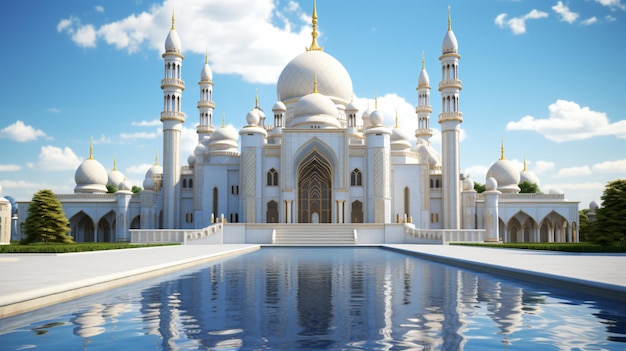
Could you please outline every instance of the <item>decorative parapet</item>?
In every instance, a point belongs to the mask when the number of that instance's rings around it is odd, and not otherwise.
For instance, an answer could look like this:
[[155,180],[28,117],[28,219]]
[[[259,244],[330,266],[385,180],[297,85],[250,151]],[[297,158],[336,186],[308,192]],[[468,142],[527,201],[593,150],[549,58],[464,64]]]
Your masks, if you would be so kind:
[[404,229],[405,234],[417,239],[433,241],[438,241],[445,245],[449,244],[451,242],[484,242],[485,240],[486,230],[482,229],[461,229],[457,230],[453,229],[419,229],[410,224],[405,224]]
[[[212,244],[219,244],[223,242],[223,223],[218,223],[201,229],[131,229],[131,243],[180,243],[184,245],[191,244],[195,241],[203,240],[203,243]],[[208,239],[215,239],[213,240],[206,240]],[[219,238],[217,237],[219,233]]]
[[185,85],[184,81],[179,79],[173,78],[166,78],[161,80],[161,89],[162,89],[167,86],[172,86],[180,89],[184,89],[184,85]]

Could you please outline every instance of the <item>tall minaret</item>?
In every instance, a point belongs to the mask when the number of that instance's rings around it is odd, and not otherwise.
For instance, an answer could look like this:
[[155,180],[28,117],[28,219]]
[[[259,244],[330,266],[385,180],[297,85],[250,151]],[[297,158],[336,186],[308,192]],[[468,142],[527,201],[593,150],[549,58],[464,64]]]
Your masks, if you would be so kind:
[[459,110],[459,93],[462,88],[462,82],[458,78],[458,62],[460,58],[457,41],[451,27],[450,8],[448,8],[448,30],[444,38],[442,46],[442,54],[439,58],[442,66],[442,80],[439,85],[442,98],[442,111],[438,121],[441,126],[442,140],[442,209],[443,229],[460,229],[460,193],[461,189],[460,172],[460,125],[463,119],[462,114]]
[[172,13],[172,26],[165,42],[165,51],[162,56],[165,64],[164,78],[161,83],[164,99],[164,107],[160,119],[163,125],[163,227],[167,229],[180,228],[180,175],[181,171],[180,152],[182,125],[186,116],[181,110],[181,99],[184,88],[184,82],[181,78],[182,61],[184,57],[181,52],[181,42],[174,25],[174,13]]
[[208,60],[208,52],[205,56],[205,63],[201,72],[201,79],[199,83],[200,89],[200,98],[197,104],[197,107],[199,111],[199,123],[197,127],[198,138],[200,142],[206,137],[210,136],[214,132],[215,128],[213,126],[212,119],[215,106],[213,99],[213,86],[214,84],[212,80],[213,76]]
[[429,84],[429,77],[425,68],[424,55],[422,53],[422,65],[420,74],[418,80],[418,86],[416,89],[418,93],[418,104],[416,108],[416,112],[418,119],[418,128],[415,132],[415,136],[422,139],[428,143],[433,134],[433,132],[430,126],[430,113],[432,112],[432,108],[430,104],[430,92],[431,88]]

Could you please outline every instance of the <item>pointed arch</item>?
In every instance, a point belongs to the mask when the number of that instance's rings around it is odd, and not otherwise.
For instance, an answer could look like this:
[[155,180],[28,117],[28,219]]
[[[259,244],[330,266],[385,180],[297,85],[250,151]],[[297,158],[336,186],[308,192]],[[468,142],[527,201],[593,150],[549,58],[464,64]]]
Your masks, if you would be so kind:
[[95,238],[94,235],[95,231],[95,227],[94,220],[85,212],[81,210],[70,218],[70,228],[72,236],[76,242],[93,242]]
[[351,223],[363,223],[363,204],[360,200],[356,200],[352,202],[351,207]]
[[297,185],[298,223],[311,223],[315,219],[319,219],[320,223],[332,223],[332,199],[333,177],[332,166],[328,159],[315,147],[299,164],[297,170]]
[[272,200],[267,203],[266,219],[266,223],[278,223],[279,218],[277,217],[279,216],[278,211],[278,204],[276,201]]

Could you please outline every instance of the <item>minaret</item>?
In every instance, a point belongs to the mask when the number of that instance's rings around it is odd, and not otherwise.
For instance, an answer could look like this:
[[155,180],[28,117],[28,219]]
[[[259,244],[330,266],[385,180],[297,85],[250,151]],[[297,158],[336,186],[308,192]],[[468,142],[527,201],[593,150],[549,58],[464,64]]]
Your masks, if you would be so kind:
[[164,99],[164,108],[160,115],[163,127],[163,227],[167,229],[180,227],[180,176],[181,172],[180,153],[182,126],[186,116],[181,110],[181,99],[184,88],[184,82],[181,78],[182,61],[184,57],[181,52],[181,42],[174,25],[174,13],[172,13],[172,26],[165,42],[165,51],[162,55],[165,65],[164,78],[161,83]]
[[424,54],[422,54],[422,65],[420,74],[418,80],[418,86],[416,89],[418,93],[418,104],[416,108],[416,112],[418,119],[418,128],[415,132],[416,138],[420,138],[429,143],[433,133],[432,129],[430,127],[430,115],[432,111],[432,108],[430,104],[430,92],[431,88],[429,84],[429,77],[425,68]]
[[199,111],[199,123],[197,127],[198,138],[200,142],[206,137],[210,136],[214,132],[215,128],[213,126],[212,119],[215,106],[213,99],[213,84],[212,77],[213,79],[212,71],[209,65],[208,56],[208,52],[205,56],[205,63],[201,72],[201,79],[199,83],[200,89],[200,98],[197,104],[197,107]]
[[442,110],[438,121],[441,126],[442,140],[442,208],[443,229],[460,229],[460,194],[461,190],[460,171],[460,126],[463,120],[462,114],[459,110],[459,93],[462,88],[462,82],[458,78],[458,62],[460,58],[457,41],[451,27],[450,9],[448,7],[448,30],[444,38],[442,46],[442,54],[439,58],[442,66],[442,80],[439,84],[442,100]]

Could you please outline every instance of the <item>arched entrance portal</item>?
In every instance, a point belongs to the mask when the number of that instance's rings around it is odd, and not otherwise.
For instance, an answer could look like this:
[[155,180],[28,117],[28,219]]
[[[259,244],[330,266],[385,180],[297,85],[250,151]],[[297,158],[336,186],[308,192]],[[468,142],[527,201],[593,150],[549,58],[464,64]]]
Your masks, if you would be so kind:
[[327,159],[316,150],[313,150],[300,164],[298,168],[298,223],[332,223],[332,169],[330,164]]

